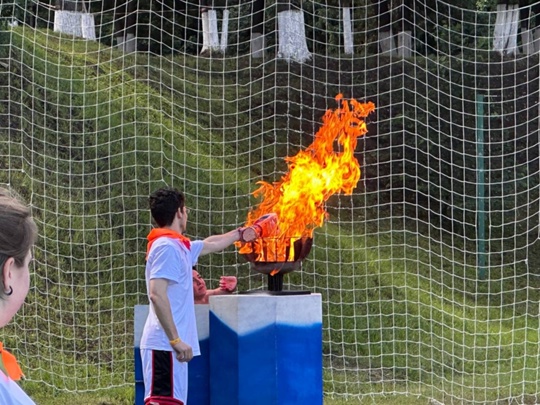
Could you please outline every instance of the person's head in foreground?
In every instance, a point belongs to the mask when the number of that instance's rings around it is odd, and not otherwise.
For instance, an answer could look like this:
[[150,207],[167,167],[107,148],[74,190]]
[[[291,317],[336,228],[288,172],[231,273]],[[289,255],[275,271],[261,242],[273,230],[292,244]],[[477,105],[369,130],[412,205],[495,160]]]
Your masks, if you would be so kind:
[[[185,231],[187,226],[187,219],[188,209],[185,205],[185,198],[183,194],[177,190],[172,188],[161,188],[152,193],[149,198],[149,202],[151,214],[158,227],[163,228],[171,227],[173,224],[181,229],[178,230],[181,233]],[[178,221],[174,220],[178,217]]]
[[28,293],[30,280],[29,264],[32,258],[32,249],[37,237],[37,228],[31,216],[30,208],[8,190],[0,187],[0,316],[0,327],[5,326],[13,317],[21,307]]

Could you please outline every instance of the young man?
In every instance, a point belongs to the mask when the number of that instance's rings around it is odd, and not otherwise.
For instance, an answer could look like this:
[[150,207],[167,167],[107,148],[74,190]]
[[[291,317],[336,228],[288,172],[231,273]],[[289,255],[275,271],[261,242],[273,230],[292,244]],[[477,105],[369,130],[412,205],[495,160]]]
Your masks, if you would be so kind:
[[148,234],[147,261],[145,274],[148,296],[150,303],[148,316],[141,339],[141,356],[144,375],[145,395],[145,405],[185,405],[187,401],[188,362],[195,356],[200,354],[195,318],[192,269],[200,255],[221,251],[242,238],[243,228],[237,229],[221,235],[214,235],[202,241],[191,241],[182,234],[186,231],[189,210],[186,206],[183,194],[172,188],[165,188],[155,191],[149,198],[151,214],[158,227]]

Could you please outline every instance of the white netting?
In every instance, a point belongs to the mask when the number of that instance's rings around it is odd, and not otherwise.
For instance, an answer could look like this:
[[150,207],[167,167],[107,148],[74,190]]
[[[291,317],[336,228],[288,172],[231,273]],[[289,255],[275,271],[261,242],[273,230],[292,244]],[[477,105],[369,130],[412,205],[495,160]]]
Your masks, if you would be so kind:
[[[538,279],[539,155],[539,32],[535,24],[540,2],[389,0],[326,2],[225,1],[220,3],[59,1],[55,3],[4,0],[0,8],[0,183],[9,183],[32,204],[40,233],[31,288],[26,304],[7,328],[0,330],[0,339],[19,356],[27,373],[26,389],[75,392],[130,391],[133,385],[133,305],[145,303],[144,272],[145,237],[150,227],[146,196],[158,186],[169,185],[185,190],[191,211],[188,236],[199,239],[241,225],[256,202],[250,195],[259,180],[276,181],[287,167],[283,159],[310,144],[325,110],[336,107],[335,95],[375,102],[376,112],[368,118],[368,133],[359,143],[362,178],[352,197],[334,196],[328,201],[329,220],[315,232],[313,248],[301,270],[285,276],[287,287],[322,292],[324,320],[324,383],[326,397],[356,398],[403,393],[441,401],[537,403],[540,340]],[[258,288],[267,283],[231,250],[202,259],[199,270],[213,287],[221,274],[237,275],[240,289]]]

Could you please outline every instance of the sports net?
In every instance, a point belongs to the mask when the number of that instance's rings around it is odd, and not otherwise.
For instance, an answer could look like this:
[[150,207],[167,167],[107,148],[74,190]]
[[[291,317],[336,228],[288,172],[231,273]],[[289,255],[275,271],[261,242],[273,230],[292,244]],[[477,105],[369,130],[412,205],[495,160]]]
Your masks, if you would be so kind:
[[[59,1],[55,3],[20,0],[1,3],[0,74],[0,183],[9,184],[31,203],[41,236],[35,249],[31,289],[25,305],[11,323],[0,331],[0,338],[22,361],[27,377],[24,387],[72,392],[131,391],[133,384],[133,305],[146,303],[144,280],[145,237],[151,226],[146,197],[156,188],[167,185],[184,189],[191,212],[188,237],[201,238],[240,226],[256,202],[250,194],[259,180],[277,181],[287,168],[284,159],[311,143],[325,110],[336,108],[335,95],[375,102],[376,111],[368,119],[368,134],[360,139],[357,152],[363,177],[352,196],[334,196],[327,202],[328,221],[315,231],[313,247],[301,270],[285,276],[286,287],[322,293],[324,321],[324,395],[349,399],[404,394],[442,401],[538,403],[540,347],[538,258],[539,174],[538,115],[539,45],[535,22],[540,2],[512,4],[490,1],[432,1],[278,2],[257,0],[242,2]],[[265,276],[254,274],[233,249],[202,258],[198,268],[212,288],[221,275],[237,275],[240,290],[262,288]]]

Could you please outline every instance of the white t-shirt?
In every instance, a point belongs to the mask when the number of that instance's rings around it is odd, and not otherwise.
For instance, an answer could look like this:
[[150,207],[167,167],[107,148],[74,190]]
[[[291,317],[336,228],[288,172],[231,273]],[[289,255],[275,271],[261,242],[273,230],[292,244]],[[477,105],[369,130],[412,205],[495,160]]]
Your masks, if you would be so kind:
[[11,405],[35,405],[35,403],[22,389],[17,383],[8,377],[0,370],[0,404]]
[[[165,279],[169,280],[167,292],[171,307],[172,315],[180,338],[192,347],[193,355],[200,355],[194,306],[192,268],[196,264],[201,251],[204,245],[204,241],[192,241],[190,250],[178,240],[166,237],[160,237],[153,242],[148,256],[145,274],[147,290],[148,291],[150,279]],[[173,350],[165,333],[156,315],[152,303],[150,303],[148,316],[143,331],[140,344],[140,349],[146,349],[172,351]]]

